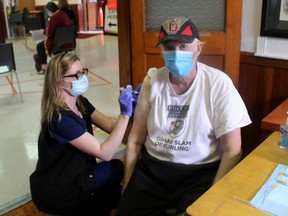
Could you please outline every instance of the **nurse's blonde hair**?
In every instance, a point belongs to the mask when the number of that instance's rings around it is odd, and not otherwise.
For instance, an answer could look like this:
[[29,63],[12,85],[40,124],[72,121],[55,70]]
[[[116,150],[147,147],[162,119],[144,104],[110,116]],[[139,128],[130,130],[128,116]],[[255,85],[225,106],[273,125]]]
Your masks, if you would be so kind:
[[[71,110],[66,104],[63,95],[64,88],[63,90],[62,83],[64,74],[68,71],[72,64],[80,59],[79,58],[74,51],[66,53],[61,53],[52,57],[48,64],[45,75],[44,82],[42,99],[41,104],[41,126],[46,122],[51,123],[54,114],[58,114],[61,119],[61,110]],[[80,97],[77,97],[77,103],[79,107],[80,111],[85,112],[84,106],[80,103]]]

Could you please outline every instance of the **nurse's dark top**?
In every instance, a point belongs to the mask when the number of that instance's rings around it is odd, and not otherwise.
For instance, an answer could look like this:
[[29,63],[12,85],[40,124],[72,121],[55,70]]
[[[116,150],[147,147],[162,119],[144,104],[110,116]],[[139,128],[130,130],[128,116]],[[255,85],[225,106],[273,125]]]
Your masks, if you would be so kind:
[[95,158],[88,155],[74,147],[69,142],[81,136],[87,131],[93,135],[91,120],[91,115],[95,109],[86,98],[82,97],[83,102],[86,108],[86,114],[82,112],[83,118],[70,111],[62,111],[60,117],[56,114],[54,114],[51,126],[44,122],[38,140],[38,154],[39,158],[35,170],[30,177],[30,186],[32,199],[38,209],[53,214],[61,214],[63,212],[73,212],[89,203],[93,201],[95,194],[92,192],[95,191],[95,182],[93,182],[93,168],[97,163]]

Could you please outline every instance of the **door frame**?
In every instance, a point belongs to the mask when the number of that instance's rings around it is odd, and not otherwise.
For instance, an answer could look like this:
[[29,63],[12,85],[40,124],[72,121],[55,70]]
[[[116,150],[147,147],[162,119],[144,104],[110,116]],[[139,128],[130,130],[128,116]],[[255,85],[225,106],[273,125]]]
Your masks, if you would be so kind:
[[131,85],[132,83],[132,73],[131,52],[131,36],[130,15],[130,0],[117,0],[117,6],[118,28],[118,42],[119,64],[119,85],[122,86]]

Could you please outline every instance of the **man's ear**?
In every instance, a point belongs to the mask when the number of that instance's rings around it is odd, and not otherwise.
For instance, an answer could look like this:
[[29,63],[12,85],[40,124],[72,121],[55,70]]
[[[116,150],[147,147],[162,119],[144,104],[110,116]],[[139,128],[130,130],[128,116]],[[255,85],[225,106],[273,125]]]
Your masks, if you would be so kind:
[[203,45],[204,44],[199,41],[197,44],[197,51],[199,56],[202,51]]

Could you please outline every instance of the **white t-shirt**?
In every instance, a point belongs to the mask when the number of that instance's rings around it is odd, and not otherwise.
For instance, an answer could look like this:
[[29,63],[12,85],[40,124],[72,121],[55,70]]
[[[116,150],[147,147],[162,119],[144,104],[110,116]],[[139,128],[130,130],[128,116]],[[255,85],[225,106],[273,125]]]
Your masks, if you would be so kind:
[[149,154],[158,159],[177,163],[190,164],[201,164],[216,161],[221,158],[221,153],[219,143],[219,137],[235,129],[248,125],[251,121],[244,103],[229,77],[221,71],[198,62],[197,73],[194,81],[188,91],[181,95],[177,95],[172,88],[169,79],[169,72],[165,66],[159,69],[153,68],[149,69],[148,74],[151,80],[150,111],[147,123],[148,134],[145,142],[145,146]]

